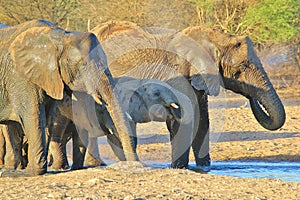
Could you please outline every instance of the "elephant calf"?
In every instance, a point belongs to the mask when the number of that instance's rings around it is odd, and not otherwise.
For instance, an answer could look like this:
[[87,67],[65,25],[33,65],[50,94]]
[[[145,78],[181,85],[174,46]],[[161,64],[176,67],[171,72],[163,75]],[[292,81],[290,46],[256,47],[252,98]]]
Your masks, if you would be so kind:
[[[106,135],[109,143],[118,159],[122,161],[126,160],[120,139],[109,114],[104,106],[96,106],[96,112],[97,120],[101,128],[98,132],[94,131],[88,133],[89,130],[83,129],[80,127],[87,127],[85,123],[94,124],[89,128],[96,126],[93,120],[85,116],[91,116],[90,110],[85,107],[86,102],[80,102],[83,98],[78,93],[73,94],[73,106],[70,105],[70,100],[66,100],[58,105],[58,112],[55,121],[56,121],[52,138],[50,143],[51,165],[54,169],[68,168],[68,164],[66,154],[66,143],[72,136],[73,140],[73,162],[72,169],[79,169],[83,167],[83,163],[86,147],[90,150],[84,165],[92,166],[105,164],[100,158],[97,141],[97,137]],[[114,89],[122,103],[122,109],[126,112],[129,119],[133,134],[134,139],[136,140],[136,123],[144,123],[152,121],[164,121],[168,120],[181,121],[181,124],[189,124],[191,109],[189,100],[186,96],[172,88],[165,83],[154,79],[137,79],[126,77],[117,78],[117,83]],[[186,139],[190,141],[191,139],[187,134]],[[76,115],[77,111],[81,115]],[[84,119],[89,119],[88,123]]]
[[[0,166],[3,166],[7,168],[20,169],[24,169],[27,164],[28,160],[27,160],[25,155],[22,151],[24,148],[24,150],[28,148],[27,144],[23,144],[23,136],[24,134],[22,129],[20,125],[16,122],[15,123],[11,123],[7,125],[3,124],[0,124]],[[10,133],[16,134],[13,138]]]

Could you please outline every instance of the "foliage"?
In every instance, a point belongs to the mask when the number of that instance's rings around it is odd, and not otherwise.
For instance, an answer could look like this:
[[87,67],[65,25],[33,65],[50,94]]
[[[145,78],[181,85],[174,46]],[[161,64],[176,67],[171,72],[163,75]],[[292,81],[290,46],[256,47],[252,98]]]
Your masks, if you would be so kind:
[[26,21],[34,19],[45,19],[50,21],[58,25],[63,27],[68,28],[68,21],[71,19],[75,19],[75,12],[79,5],[78,0],[17,0],[0,0],[0,16],[1,22],[5,23],[9,25],[14,25]]
[[88,0],[82,0],[81,3],[81,9],[80,13],[83,13],[80,18],[86,23],[90,20],[90,28],[109,20],[126,20],[131,21],[137,23],[142,26],[153,26],[178,29],[187,27],[187,26],[191,25],[195,18],[194,8],[192,4],[188,1],[176,0],[160,0],[159,4],[156,0]]
[[299,34],[300,22],[300,5],[299,0],[194,0],[162,0],[160,1],[152,0],[55,0],[0,0],[0,22],[12,25],[33,19],[45,19],[50,21],[65,29],[81,31],[87,31],[99,24],[111,20],[126,20],[135,22],[142,26],[153,26],[176,29],[181,29],[193,25],[202,25],[215,28],[229,33],[243,35],[250,35],[255,42],[262,43],[272,43],[282,41],[288,41],[296,37],[300,38]]
[[198,14],[199,24],[202,25],[219,29],[225,32],[236,34],[242,34],[243,32],[241,29],[242,23],[243,23],[241,18],[246,9],[254,0],[246,1],[248,0],[234,0],[236,1],[228,0],[190,0],[196,6]]
[[273,42],[277,43],[279,42],[286,41],[300,34],[298,26],[297,28],[297,24],[300,19],[300,11],[299,7],[300,5],[299,1],[291,0],[284,0],[286,1],[278,0],[259,0],[259,3],[255,6],[248,8],[243,20],[245,22],[243,26],[246,27],[251,28],[251,36],[257,39],[255,40],[260,43],[267,42]]
[[234,34],[251,35],[251,36],[255,42],[262,43],[284,42],[298,36],[299,38],[299,25],[297,25],[300,19],[300,10],[299,8],[300,4],[298,0],[237,0],[190,0],[196,6],[198,14],[199,24],[220,29],[220,30]]

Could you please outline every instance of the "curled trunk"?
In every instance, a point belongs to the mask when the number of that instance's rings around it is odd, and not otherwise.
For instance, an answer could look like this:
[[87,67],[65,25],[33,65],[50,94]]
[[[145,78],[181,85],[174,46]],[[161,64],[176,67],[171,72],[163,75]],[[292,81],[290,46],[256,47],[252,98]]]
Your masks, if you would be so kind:
[[274,89],[275,88],[271,88],[271,89],[264,93],[260,95],[257,95],[257,98],[249,98],[250,103],[252,111],[255,117],[260,124],[265,128],[269,130],[276,130],[283,126],[286,117],[284,107],[280,99]]

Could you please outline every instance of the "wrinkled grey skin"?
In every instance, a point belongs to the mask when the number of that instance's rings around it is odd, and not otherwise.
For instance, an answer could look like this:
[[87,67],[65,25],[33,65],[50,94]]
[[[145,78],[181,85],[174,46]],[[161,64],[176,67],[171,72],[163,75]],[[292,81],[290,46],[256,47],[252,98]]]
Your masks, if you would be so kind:
[[[197,26],[187,28],[181,31],[169,31],[154,29],[144,29],[133,23],[129,22],[108,22],[95,27],[92,31],[103,45],[104,51],[106,52],[111,71],[114,77],[124,76],[124,74],[138,78],[155,78],[165,81],[178,90],[190,97],[195,106],[197,106],[199,115],[195,115],[195,137],[191,145],[195,156],[196,164],[199,168],[207,166],[210,167],[209,144],[209,123],[207,95],[218,95],[218,86],[222,86],[228,89],[244,96],[249,99],[253,113],[258,122],[265,128],[269,130],[275,130],[281,127],[285,121],[285,111],[282,103],[272,85],[254,49],[251,41],[249,37],[234,36],[221,33],[212,29]],[[190,95],[186,93],[184,89],[180,89],[181,84],[171,84],[169,76],[171,69],[186,77],[192,87],[196,96],[196,102]],[[172,153],[172,167],[179,168],[187,167],[188,161],[189,149],[186,150],[178,160]],[[176,135],[177,129],[180,125],[176,122],[169,121],[167,124],[171,132]],[[127,47],[127,52],[119,51],[120,47]],[[217,73],[213,70],[216,65]],[[202,70],[204,65],[208,69]],[[219,80],[219,85],[214,81]],[[174,148],[178,148],[178,143]],[[131,47],[130,44],[136,44]],[[216,76],[220,75],[220,79]],[[265,108],[266,112],[261,107]]]
[[[104,106],[97,106],[97,119],[103,131],[91,133],[89,134],[87,130],[82,131],[79,127],[75,127],[71,121],[72,114],[70,108],[70,100],[67,100],[58,104],[58,110],[55,121],[59,122],[59,126],[55,127],[50,145],[51,161],[52,159],[51,167],[55,169],[64,169],[68,168],[68,164],[66,154],[66,143],[72,136],[73,140],[73,162],[72,169],[79,169],[83,167],[83,162],[86,151],[86,147],[88,147],[88,153],[85,159],[85,166],[93,166],[106,165],[100,158],[98,147],[97,137],[106,135],[109,143],[119,160],[124,161],[125,159],[124,153],[116,130],[109,114]],[[179,102],[186,101],[185,105],[188,105],[189,99],[184,95],[173,89],[165,83],[157,80],[135,79],[127,77],[122,77],[116,80],[117,84],[114,90],[122,101],[122,106],[130,119],[130,123],[132,128],[135,141],[136,139],[136,123],[144,123],[152,121],[160,121],[173,120],[180,121],[185,124],[189,123],[190,116],[189,112],[191,108],[187,107],[180,107]],[[83,114],[83,109],[78,120],[84,124],[84,115],[88,115],[88,113]],[[78,137],[77,129],[80,132]],[[80,104],[76,106],[83,107]],[[73,103],[73,109],[75,109]]]
[[[50,143],[49,150],[49,158],[50,162],[49,165],[53,169],[65,169],[69,168],[67,157],[66,146],[67,143],[72,137],[73,141],[73,162],[72,169],[81,169],[83,166],[84,157],[86,150],[88,138],[88,132],[92,130],[90,122],[89,115],[85,106],[87,100],[85,93],[77,93],[76,95],[78,99],[74,100],[73,98],[73,105],[79,106],[84,108],[80,113],[79,117],[74,120],[78,120],[77,127],[73,122],[74,113],[72,109],[72,100],[70,96],[66,95],[63,101],[58,102],[56,115],[54,119],[54,123],[53,132]],[[99,124],[102,129],[98,129],[95,131],[100,131],[104,134],[102,130],[107,128],[112,129],[116,132],[114,124],[105,106],[103,105],[95,104],[91,98],[87,97],[89,102],[93,103],[97,112],[97,116],[100,116],[99,120]],[[100,156],[99,156],[94,159],[98,161],[93,165],[101,165],[105,163],[101,161]],[[113,138],[121,144],[120,139],[115,134]],[[80,131],[81,139],[77,132]]]
[[[0,124],[0,166],[2,166],[6,168],[17,169],[24,169],[27,164],[26,156],[23,151],[23,150],[27,151],[26,150],[27,147],[25,143],[23,146],[23,136],[24,134],[22,129],[20,125],[16,122],[15,123],[11,123],[7,125]],[[10,133],[16,134],[14,137],[13,136],[12,138]]]
[[[51,137],[52,126],[52,122],[55,112],[56,100],[61,100],[65,91],[81,91],[93,96],[94,100],[99,103],[106,103],[110,114],[114,122],[122,143],[127,160],[138,160],[133,144],[130,137],[131,133],[130,126],[128,121],[118,104],[111,105],[114,98],[112,89],[114,85],[114,81],[107,66],[106,57],[96,37],[91,33],[67,32],[46,21],[40,20],[34,20],[9,28],[4,28],[0,30],[1,55],[0,60],[0,123],[10,125],[12,121],[20,123],[28,140],[29,162],[26,170],[32,174],[37,175],[44,174],[47,170],[47,146],[46,131]],[[11,133],[10,136],[14,137],[17,134]],[[112,106],[114,110],[110,109]]]

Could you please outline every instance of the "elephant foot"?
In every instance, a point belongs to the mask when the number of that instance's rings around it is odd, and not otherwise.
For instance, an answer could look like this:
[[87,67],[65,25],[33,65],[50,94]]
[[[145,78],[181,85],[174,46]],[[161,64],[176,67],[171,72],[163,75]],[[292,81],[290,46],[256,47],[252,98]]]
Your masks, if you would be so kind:
[[178,161],[172,162],[171,167],[171,168],[178,169],[184,169],[188,168],[188,162],[180,160],[176,160]]
[[66,170],[70,168],[68,164],[67,163],[61,164],[51,163],[51,165],[47,166],[51,169],[56,170]]
[[31,174],[32,175],[42,175],[46,173],[47,173],[47,161],[45,160],[42,162],[37,163],[33,162],[29,162],[28,165],[24,171],[27,173]]
[[83,169],[83,165],[81,164],[72,163],[74,164],[71,166],[71,170],[78,170]]
[[54,161],[53,156],[50,156],[48,164],[48,168],[55,170],[66,170],[70,168],[68,162],[66,161],[60,161],[59,159],[55,160]]
[[91,160],[86,160],[84,161],[84,165],[90,167],[107,166],[107,165],[104,161],[100,159],[100,160],[93,159]]
[[47,172],[47,168],[33,168],[29,166],[24,170],[24,173],[32,175],[36,176],[34,175],[42,175],[46,173]]
[[201,158],[196,158],[196,167],[194,168],[192,168],[192,170],[202,172],[207,172],[211,170],[211,163],[210,154],[206,155],[205,157]]
[[99,154],[95,154],[95,156],[88,152],[85,156],[84,162],[84,166],[91,167],[106,166],[108,165],[101,159]]

